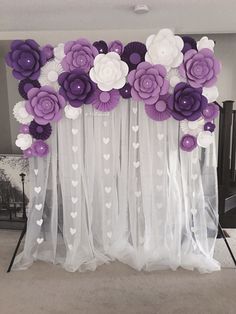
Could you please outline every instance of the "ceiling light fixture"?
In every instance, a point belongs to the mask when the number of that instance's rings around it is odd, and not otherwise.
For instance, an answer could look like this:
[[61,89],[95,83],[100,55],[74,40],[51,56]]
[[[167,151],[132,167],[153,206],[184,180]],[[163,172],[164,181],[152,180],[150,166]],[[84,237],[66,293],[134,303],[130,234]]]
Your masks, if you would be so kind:
[[134,12],[137,14],[141,14],[148,13],[150,11],[149,7],[145,4],[138,4],[134,6]]

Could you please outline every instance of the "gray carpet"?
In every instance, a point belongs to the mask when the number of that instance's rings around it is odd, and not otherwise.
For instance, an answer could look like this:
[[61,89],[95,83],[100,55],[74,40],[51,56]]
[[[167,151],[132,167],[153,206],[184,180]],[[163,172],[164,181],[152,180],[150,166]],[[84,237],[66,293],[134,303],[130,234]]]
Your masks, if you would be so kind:
[[[236,314],[236,269],[224,269],[220,272],[204,275],[194,272],[182,270],[174,271],[163,271],[148,273],[138,272],[125,265],[117,262],[99,267],[95,272],[79,273],[68,273],[59,266],[52,265],[40,262],[36,262],[29,270],[25,271],[6,273],[5,272],[19,235],[18,231],[8,231],[0,230],[0,314],[103,314],[214,314]],[[227,253],[222,245],[221,251]]]

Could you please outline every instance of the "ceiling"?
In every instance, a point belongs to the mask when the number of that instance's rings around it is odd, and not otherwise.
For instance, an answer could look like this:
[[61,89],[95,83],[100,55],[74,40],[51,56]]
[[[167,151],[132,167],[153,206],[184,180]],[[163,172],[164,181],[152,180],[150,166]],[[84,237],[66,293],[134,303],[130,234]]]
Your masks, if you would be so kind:
[[[18,0],[0,0],[0,32],[33,31],[87,30],[128,29],[156,29],[167,27],[174,29],[178,33],[231,33],[236,32],[236,0],[151,0],[147,1],[127,0]],[[144,3],[150,6],[151,11],[147,14],[139,15],[135,14],[132,9],[136,3]]]

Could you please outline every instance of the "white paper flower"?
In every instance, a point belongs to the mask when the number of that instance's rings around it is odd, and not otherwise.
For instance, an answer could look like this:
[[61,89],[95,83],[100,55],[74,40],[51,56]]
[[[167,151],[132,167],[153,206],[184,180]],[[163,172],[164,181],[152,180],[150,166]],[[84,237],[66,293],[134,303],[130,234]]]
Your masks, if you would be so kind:
[[20,148],[21,150],[25,150],[31,146],[33,141],[32,138],[33,137],[29,134],[24,134],[20,133],[20,135],[19,133],[15,142],[16,146]]
[[121,60],[120,55],[114,52],[110,52],[106,54],[98,54],[95,58],[94,63],[94,67],[90,71],[90,77],[98,86],[100,90],[105,91],[109,91],[113,89],[120,89],[125,85],[126,81],[126,77],[128,73],[128,67],[126,63]]
[[201,118],[195,121],[182,120],[180,123],[180,126],[184,134],[189,134],[194,136],[198,134],[203,130],[204,122],[205,124],[204,119]]
[[56,61],[53,60],[48,62],[41,68],[40,76],[39,79],[38,79],[41,85],[41,86],[48,85],[52,87],[56,90],[60,89],[59,88],[58,80],[58,76],[63,72],[63,69],[60,63]]
[[219,95],[218,88],[215,86],[211,86],[213,87],[203,87],[203,92],[202,94],[207,98],[208,102],[208,103],[212,103],[212,102],[216,101]]
[[213,139],[213,134],[209,131],[203,131],[201,132],[200,132],[197,138],[197,142],[200,147],[207,148],[211,143],[212,145]]
[[65,57],[64,48],[64,44],[62,43],[58,44],[54,49],[54,55],[55,59],[59,62],[61,62],[61,60]]
[[168,71],[170,72],[167,72],[167,76],[166,77],[170,84],[169,87],[169,93],[173,93],[174,88],[178,83],[182,82],[186,82],[186,78],[182,77],[179,72],[178,69],[173,68]]
[[64,110],[66,118],[74,120],[77,119],[82,112],[82,109],[80,108],[76,108],[68,104],[68,105],[65,106]]
[[13,110],[13,114],[16,119],[19,123],[26,124],[30,123],[34,118],[34,117],[27,112],[25,106],[25,101],[20,101],[14,106]]
[[168,71],[172,68],[178,67],[182,62],[183,60],[183,55],[181,51],[183,49],[184,43],[180,36],[175,36],[173,32],[169,29],[161,29],[157,35],[151,35],[147,38],[146,42],[147,52],[145,56],[145,60],[152,64],[160,64],[166,67],[167,71]]
[[215,44],[213,40],[208,39],[208,38],[209,37],[205,36],[203,37],[198,41],[197,42],[197,48],[199,52],[202,49],[207,48],[213,51],[214,51],[214,46]]

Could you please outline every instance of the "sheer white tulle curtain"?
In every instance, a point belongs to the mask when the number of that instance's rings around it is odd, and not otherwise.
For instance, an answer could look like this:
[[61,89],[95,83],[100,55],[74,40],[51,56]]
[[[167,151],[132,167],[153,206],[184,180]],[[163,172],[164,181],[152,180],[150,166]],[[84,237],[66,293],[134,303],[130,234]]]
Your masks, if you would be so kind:
[[178,120],[171,119],[158,123],[148,118],[143,104],[132,100],[122,100],[114,110],[108,113],[100,113],[88,105],[84,105],[78,120],[63,119],[55,126],[49,141],[50,152],[47,157],[30,159],[30,203],[28,207],[28,228],[23,252],[16,258],[14,269],[24,269],[30,266],[35,259],[61,264],[67,271],[76,271],[95,270],[98,265],[117,259],[138,270],[176,269],[180,266],[189,269],[197,269],[201,272],[208,272],[220,269],[219,263],[213,259],[213,253],[218,225],[217,202],[216,159],[214,143],[206,149],[198,147],[190,153],[180,150],[179,143],[182,135]]

